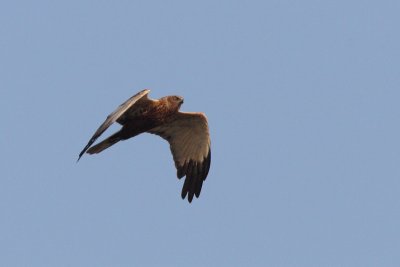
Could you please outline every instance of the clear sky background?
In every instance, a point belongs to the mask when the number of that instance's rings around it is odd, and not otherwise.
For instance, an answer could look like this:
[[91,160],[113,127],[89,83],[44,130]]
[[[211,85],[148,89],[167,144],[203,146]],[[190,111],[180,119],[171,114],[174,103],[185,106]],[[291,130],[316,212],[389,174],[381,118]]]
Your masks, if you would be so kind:
[[[0,144],[0,266],[400,266],[400,35],[400,1],[281,1],[227,1],[1,1],[0,6],[0,101],[2,122]],[[212,141],[212,166],[200,197],[190,204],[179,197],[183,181],[178,180],[167,142],[156,136],[145,134],[117,145],[99,155],[86,155],[76,164],[78,154],[107,115],[121,103],[143,88],[150,88],[153,99],[174,94],[185,96],[184,111],[202,111],[208,115]],[[105,136],[119,128],[114,125]]]

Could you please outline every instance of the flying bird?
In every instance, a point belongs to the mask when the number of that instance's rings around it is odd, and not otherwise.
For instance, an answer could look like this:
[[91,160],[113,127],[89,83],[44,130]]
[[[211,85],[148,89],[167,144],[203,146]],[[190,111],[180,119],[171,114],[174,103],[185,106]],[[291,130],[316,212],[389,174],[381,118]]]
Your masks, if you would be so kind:
[[[129,139],[143,133],[149,133],[158,135],[169,142],[171,151],[179,179],[186,176],[182,190],[181,195],[184,200],[187,195],[190,203],[194,196],[199,197],[202,187],[203,182],[206,178],[209,171],[211,160],[211,145],[207,119],[204,113],[196,112],[180,112],[179,110],[184,101],[183,97],[177,96],[168,96],[158,99],[153,99],[147,98],[150,90],[145,89],[130,98],[119,106],[115,111],[111,113],[96,131],[79,155],[78,161],[85,152],[89,154],[95,154],[99,153],[120,141]],[[122,128],[118,131],[99,143],[93,146],[92,145],[102,133],[115,122],[121,124]]]

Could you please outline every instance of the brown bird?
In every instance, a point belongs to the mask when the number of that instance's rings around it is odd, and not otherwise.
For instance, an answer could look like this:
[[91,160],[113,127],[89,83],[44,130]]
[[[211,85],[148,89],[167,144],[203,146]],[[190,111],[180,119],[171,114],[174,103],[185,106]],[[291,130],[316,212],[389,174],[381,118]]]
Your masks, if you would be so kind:
[[[174,160],[178,178],[186,177],[182,190],[181,195],[183,199],[188,195],[188,201],[191,202],[194,196],[199,197],[203,182],[206,178],[209,171],[211,160],[211,152],[209,132],[207,120],[205,114],[196,112],[179,112],[180,107],[183,103],[184,99],[179,96],[167,96],[157,100],[148,98],[148,93],[151,91],[146,89],[131,97],[110,114],[94,134],[88,143],[79,155],[78,161],[86,151],[89,154],[96,154],[113,145],[120,141],[125,140],[145,132],[158,135],[169,142],[172,155]],[[97,138],[115,121],[122,125],[121,129],[107,138],[103,141],[91,147]]]

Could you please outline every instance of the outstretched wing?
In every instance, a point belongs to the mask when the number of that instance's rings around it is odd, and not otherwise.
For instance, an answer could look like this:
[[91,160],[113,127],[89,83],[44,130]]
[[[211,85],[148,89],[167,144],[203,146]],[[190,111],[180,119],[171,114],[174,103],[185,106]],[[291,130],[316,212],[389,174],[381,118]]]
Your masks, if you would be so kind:
[[211,148],[208,125],[206,116],[202,113],[186,113],[178,112],[175,118],[172,122],[156,127],[149,131],[151,133],[156,134],[167,140],[169,143],[177,171],[178,178],[186,176],[181,195],[183,199],[188,195],[188,201],[191,202],[194,195],[198,198],[200,194],[203,182],[206,178],[209,171],[211,159]]
[[145,89],[138,93],[133,96],[123,103],[113,112],[109,115],[108,115],[106,119],[103,123],[96,131],[85,147],[80,153],[79,155],[78,162],[81,157],[86,151],[95,141],[108,127],[116,121],[130,108],[136,103],[138,102],[138,100],[148,99],[147,96],[150,91],[151,90]]

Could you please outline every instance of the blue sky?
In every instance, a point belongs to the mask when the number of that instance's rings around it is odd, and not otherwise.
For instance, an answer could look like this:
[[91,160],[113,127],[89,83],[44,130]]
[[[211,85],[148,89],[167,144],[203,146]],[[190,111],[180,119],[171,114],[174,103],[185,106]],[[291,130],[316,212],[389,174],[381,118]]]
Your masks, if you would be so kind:
[[[399,1],[270,1],[4,1],[0,3],[0,73],[2,128],[1,132],[0,235],[0,266],[400,266],[400,176],[399,127],[400,72]],[[168,144],[160,138],[146,134],[119,144],[96,156],[85,155],[77,165],[76,160],[80,151],[105,117],[126,99],[143,88],[150,88],[153,99],[174,94],[185,96],[184,111],[202,111],[208,115],[212,142],[212,166],[200,197],[190,204],[180,199],[181,182],[177,178]],[[119,128],[113,125],[105,136]]]

